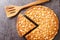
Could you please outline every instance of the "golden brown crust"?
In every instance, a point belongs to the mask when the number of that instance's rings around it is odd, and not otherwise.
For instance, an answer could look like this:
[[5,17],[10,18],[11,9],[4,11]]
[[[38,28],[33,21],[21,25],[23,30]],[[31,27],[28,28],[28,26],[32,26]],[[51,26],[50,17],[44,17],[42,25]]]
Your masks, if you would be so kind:
[[17,30],[20,37],[21,37],[27,33],[28,32],[36,26],[26,18],[21,14],[20,13],[17,19]]
[[34,30],[26,36],[27,40],[52,40],[54,38],[58,31],[58,26],[59,24],[58,19],[55,13],[54,12],[54,11],[47,7],[43,6],[34,6],[30,8],[25,12],[25,16],[26,15],[30,18],[35,22],[40,25]]

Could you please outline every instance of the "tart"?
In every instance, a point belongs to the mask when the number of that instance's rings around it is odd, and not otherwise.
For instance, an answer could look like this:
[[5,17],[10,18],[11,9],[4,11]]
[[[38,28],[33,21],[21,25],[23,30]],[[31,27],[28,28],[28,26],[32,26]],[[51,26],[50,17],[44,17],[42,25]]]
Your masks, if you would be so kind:
[[25,15],[29,17],[31,19],[40,26],[37,27],[37,28],[32,31],[27,35],[25,36],[27,40],[52,40],[54,38],[58,31],[59,22],[57,17],[53,10],[47,7],[43,6],[32,6],[30,9],[29,7],[25,13]]

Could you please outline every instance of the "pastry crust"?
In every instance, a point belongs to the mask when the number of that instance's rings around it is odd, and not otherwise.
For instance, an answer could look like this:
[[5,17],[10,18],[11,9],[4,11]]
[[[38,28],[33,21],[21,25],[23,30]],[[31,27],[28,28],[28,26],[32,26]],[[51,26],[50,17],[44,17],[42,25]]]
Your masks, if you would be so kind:
[[37,28],[32,31],[27,35],[25,36],[27,40],[52,40],[54,38],[58,31],[59,22],[57,17],[53,10],[50,9],[50,8],[43,6],[34,6],[30,8],[25,12],[25,15],[29,17],[31,19],[40,26],[37,27]]
[[19,14],[17,20],[17,30],[20,37],[21,37],[27,33],[28,32],[36,26],[26,18],[21,14]]

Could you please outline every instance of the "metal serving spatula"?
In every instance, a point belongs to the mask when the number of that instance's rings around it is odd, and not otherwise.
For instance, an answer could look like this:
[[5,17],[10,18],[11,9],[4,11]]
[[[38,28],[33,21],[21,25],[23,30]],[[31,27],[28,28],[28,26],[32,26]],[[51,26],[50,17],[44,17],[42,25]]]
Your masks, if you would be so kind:
[[22,10],[21,9],[32,6],[34,5],[43,3],[48,1],[50,0],[36,0],[36,1],[23,6],[13,6],[15,5],[6,6],[5,9],[7,17],[12,17],[16,15],[17,15],[18,12]]

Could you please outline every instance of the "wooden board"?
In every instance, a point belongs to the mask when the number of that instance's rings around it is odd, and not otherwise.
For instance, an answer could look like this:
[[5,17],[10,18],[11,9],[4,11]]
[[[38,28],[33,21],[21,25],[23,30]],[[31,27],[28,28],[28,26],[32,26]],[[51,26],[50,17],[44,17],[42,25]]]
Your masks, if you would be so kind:
[[[16,28],[16,22],[17,16],[13,18],[7,18],[5,12],[4,7],[10,5],[14,5],[21,6],[34,1],[36,0],[0,0],[0,40],[25,40],[25,38],[20,38],[17,33]],[[52,0],[49,2],[41,5],[43,5],[49,7],[54,10],[59,19],[60,22],[60,11],[59,0]],[[60,40],[60,30],[59,28],[59,32],[56,36],[54,40]],[[22,14],[24,11],[26,10],[22,10]],[[60,25],[59,26],[60,28]]]

